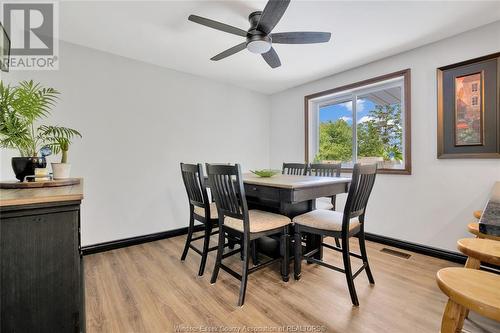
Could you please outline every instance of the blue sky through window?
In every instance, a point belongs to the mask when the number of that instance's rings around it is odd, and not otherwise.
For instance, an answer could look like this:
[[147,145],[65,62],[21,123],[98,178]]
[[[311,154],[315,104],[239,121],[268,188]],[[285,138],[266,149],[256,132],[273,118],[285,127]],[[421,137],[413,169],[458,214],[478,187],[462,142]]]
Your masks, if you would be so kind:
[[[343,119],[352,126],[352,101],[347,101],[349,102],[340,103],[319,108],[319,118],[320,122],[326,122],[330,121],[334,122],[340,119]],[[367,99],[357,99],[357,122],[359,123],[365,121],[369,119],[368,113],[375,108],[375,103]]]

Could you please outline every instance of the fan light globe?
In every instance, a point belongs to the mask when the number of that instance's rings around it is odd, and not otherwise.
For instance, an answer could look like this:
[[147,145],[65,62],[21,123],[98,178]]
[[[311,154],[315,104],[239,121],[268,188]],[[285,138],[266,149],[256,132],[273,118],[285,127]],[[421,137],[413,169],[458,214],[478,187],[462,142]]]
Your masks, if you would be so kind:
[[263,40],[254,40],[256,41],[251,41],[247,44],[247,48],[250,52],[258,54],[262,54],[268,52],[271,48],[271,43],[267,41]]

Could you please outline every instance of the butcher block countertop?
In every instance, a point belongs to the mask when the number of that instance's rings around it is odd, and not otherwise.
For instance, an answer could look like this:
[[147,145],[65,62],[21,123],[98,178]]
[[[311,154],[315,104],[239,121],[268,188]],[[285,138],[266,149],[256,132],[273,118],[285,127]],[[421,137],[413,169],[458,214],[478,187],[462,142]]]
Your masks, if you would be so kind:
[[76,185],[63,186],[57,187],[52,187],[21,189],[0,189],[0,207],[4,207],[45,203],[69,201],[82,200],[83,198],[83,179],[80,179],[80,183]]

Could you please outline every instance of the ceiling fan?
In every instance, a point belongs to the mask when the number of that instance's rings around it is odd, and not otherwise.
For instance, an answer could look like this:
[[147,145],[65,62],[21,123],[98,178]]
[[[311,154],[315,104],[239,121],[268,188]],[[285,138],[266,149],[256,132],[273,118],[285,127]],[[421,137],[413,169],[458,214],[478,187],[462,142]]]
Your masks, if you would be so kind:
[[222,52],[211,58],[211,60],[216,61],[220,60],[246,49],[253,53],[260,54],[272,69],[281,66],[280,60],[272,45],[273,43],[280,44],[301,44],[324,43],[330,41],[331,33],[327,32],[312,32],[308,31],[300,32],[291,32],[271,33],[273,29],[279,21],[285,12],[291,0],[269,0],[263,11],[252,12],[249,16],[250,27],[247,31],[216,21],[195,15],[190,15],[188,20],[215,29],[236,35],[247,38],[245,41]]

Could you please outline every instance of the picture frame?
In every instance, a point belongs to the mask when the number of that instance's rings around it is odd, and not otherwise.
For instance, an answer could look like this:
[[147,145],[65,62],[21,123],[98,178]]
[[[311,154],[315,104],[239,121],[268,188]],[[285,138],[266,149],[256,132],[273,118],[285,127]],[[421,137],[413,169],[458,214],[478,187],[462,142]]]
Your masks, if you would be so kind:
[[0,23],[0,70],[4,72],[8,72],[9,70],[10,52],[11,46],[10,39],[6,31],[1,22]]
[[458,158],[500,158],[500,52],[489,55],[438,68],[437,73],[437,98],[438,102],[437,111],[437,159]]

